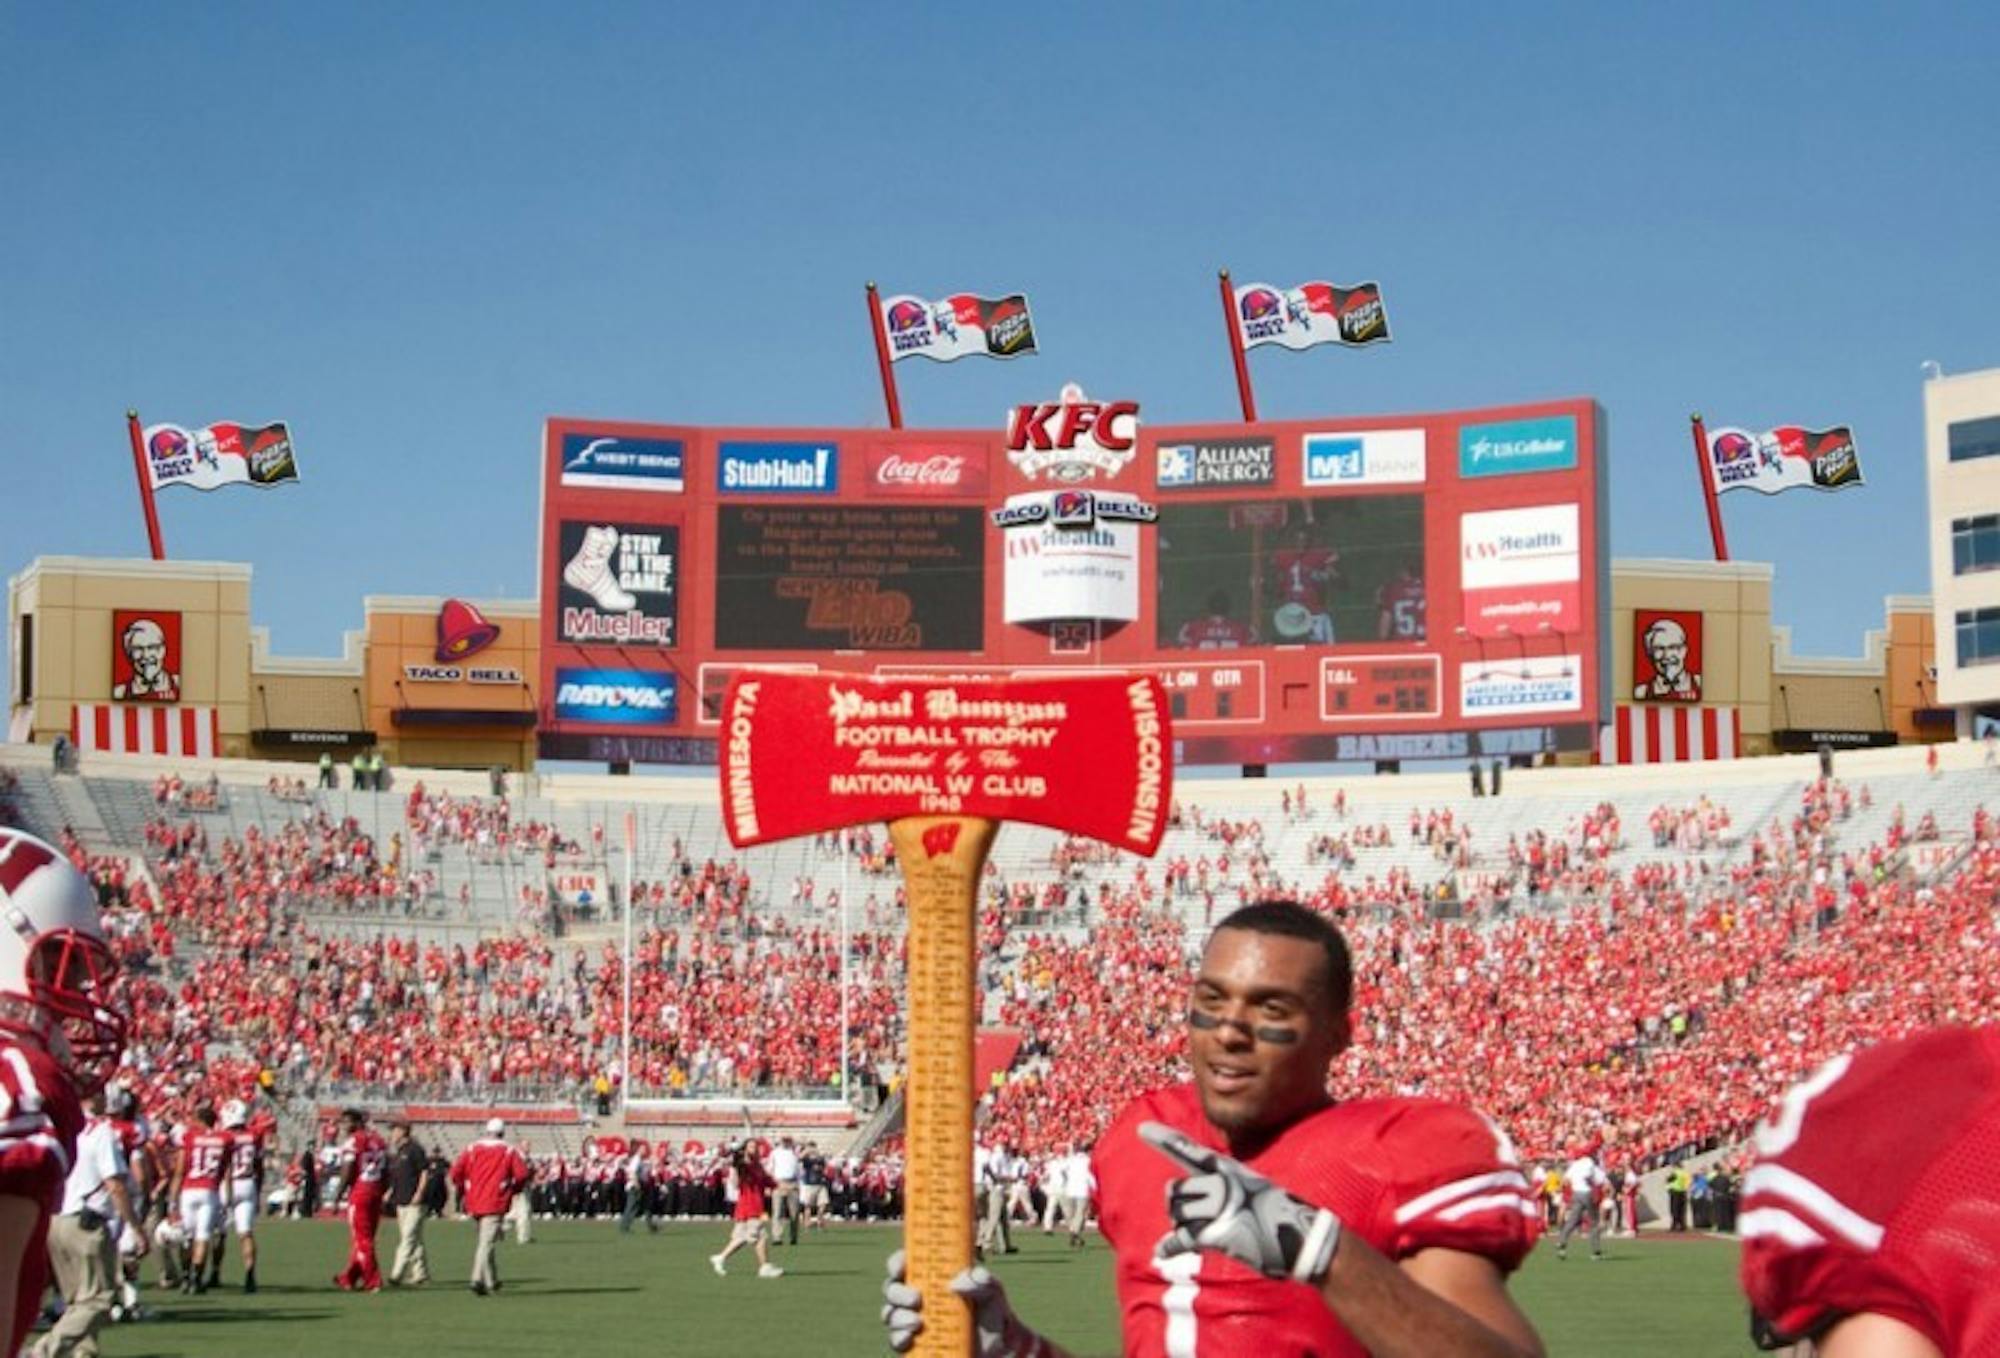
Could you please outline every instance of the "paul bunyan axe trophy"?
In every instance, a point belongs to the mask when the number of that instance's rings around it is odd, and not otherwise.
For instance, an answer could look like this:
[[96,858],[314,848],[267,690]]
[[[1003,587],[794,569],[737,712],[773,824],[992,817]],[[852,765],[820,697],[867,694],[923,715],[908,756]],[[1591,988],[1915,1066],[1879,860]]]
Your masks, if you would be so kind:
[[1095,839],[1147,857],[1158,848],[1170,808],[1172,751],[1166,694],[1157,676],[1115,673],[1042,680],[871,679],[853,676],[746,670],[731,682],[722,716],[722,802],[729,838],[738,848],[886,820],[907,891],[908,1045],[905,1251],[907,1278],[924,1296],[925,1325],[914,1352],[934,1358],[966,1358],[973,1341],[970,1309],[947,1288],[950,1279],[972,1263],[974,1251],[973,1158],[976,908],[982,868],[1001,821],[1024,821]]

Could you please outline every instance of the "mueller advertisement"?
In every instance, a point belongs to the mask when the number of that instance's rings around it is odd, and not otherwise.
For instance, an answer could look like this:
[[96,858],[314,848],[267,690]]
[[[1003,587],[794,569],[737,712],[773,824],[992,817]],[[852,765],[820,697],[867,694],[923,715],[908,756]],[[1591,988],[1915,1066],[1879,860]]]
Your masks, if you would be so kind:
[[[1140,393],[1068,386],[1055,394],[1028,386],[983,429],[702,428],[555,418],[544,428],[541,533],[543,757],[620,762],[714,762],[727,680],[746,666],[881,676],[1031,676],[1115,667],[1159,676],[1174,717],[1176,758],[1189,764],[1450,761],[1588,750],[1607,713],[1608,560],[1603,416],[1594,401],[1574,399],[1468,411],[1193,425],[1160,423]],[[1673,701],[1693,682],[1667,664],[1658,699]],[[1662,626],[1654,647],[1671,663],[1675,639]]]

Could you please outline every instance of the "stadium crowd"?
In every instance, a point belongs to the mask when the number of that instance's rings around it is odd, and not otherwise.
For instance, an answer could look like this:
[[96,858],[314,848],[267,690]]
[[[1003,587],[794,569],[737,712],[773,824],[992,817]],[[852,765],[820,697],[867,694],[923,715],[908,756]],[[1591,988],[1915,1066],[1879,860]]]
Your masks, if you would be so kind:
[[[985,1136],[1036,1162],[1091,1140],[1126,1096],[1179,1072],[1188,962],[1202,935],[1188,900],[1224,907],[1291,893],[1341,920],[1355,952],[1355,1044],[1334,1077],[1342,1094],[1421,1093],[1473,1103],[1505,1125],[1530,1160],[1557,1160],[1578,1144],[1603,1144],[1616,1166],[1637,1168],[1738,1137],[1800,1073],[1847,1046],[2000,1012],[2000,984],[1983,961],[1999,943],[2000,832],[1982,809],[1963,827],[1891,815],[1880,843],[1846,843],[1842,828],[1869,793],[1825,781],[1807,786],[1791,814],[1741,834],[1716,803],[1655,807],[1645,818],[1654,848],[1681,856],[1612,864],[1624,841],[1618,808],[1603,802],[1558,828],[1512,837],[1501,853],[1509,882],[1466,923],[1437,918],[1438,893],[1399,868],[1355,878],[1353,855],[1395,833],[1288,797],[1287,823],[1305,822],[1317,883],[1291,884],[1270,866],[1260,821],[1176,808],[1205,846],[1150,870],[1064,841],[1043,871],[993,875],[979,921],[990,1016],[1023,1034],[1019,1057],[986,1094]],[[609,1080],[656,1092],[832,1089],[841,1070],[839,936],[799,882],[788,910],[758,909],[750,876],[738,862],[699,861],[676,840],[656,876],[639,884],[631,1071],[618,1068],[624,980],[615,944],[578,945],[531,926],[451,940],[416,930],[341,931],[345,914],[383,911],[436,891],[427,869],[408,865],[400,831],[383,852],[356,822],[301,805],[291,821],[212,838],[176,780],[162,781],[144,843],[152,886],[126,857],[91,855],[68,833],[61,845],[95,885],[126,968],[135,1021],[124,1077],[154,1117],[177,1122],[196,1105],[261,1091],[276,1098],[356,1089],[478,1101],[511,1090],[564,1098]],[[885,885],[851,940],[848,1057],[862,1080],[893,1086],[901,1053],[901,894]],[[517,833],[504,801],[431,795],[418,784],[405,804],[411,844],[481,841],[542,856],[567,843],[546,826]],[[1412,810],[1405,842],[1465,862],[1472,836],[1447,810]],[[1896,871],[1900,851],[1945,833],[1968,839],[1967,853],[1935,884]],[[825,840],[821,852],[876,860],[888,846],[860,833]],[[700,1172],[669,1153],[655,1174],[662,1186]],[[596,1169],[546,1165],[560,1181]]]

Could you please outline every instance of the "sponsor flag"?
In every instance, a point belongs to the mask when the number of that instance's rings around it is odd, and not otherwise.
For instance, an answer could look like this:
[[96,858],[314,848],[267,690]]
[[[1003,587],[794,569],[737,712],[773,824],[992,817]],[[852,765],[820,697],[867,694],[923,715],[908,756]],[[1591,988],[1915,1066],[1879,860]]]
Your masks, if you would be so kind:
[[1770,495],[1801,487],[1828,491],[1864,483],[1854,436],[1846,425],[1818,431],[1795,426],[1781,426],[1761,432],[1729,427],[1708,431],[1708,456],[1717,492],[1746,489]]
[[1391,340],[1389,324],[1378,283],[1366,282],[1349,287],[1324,281],[1311,281],[1288,289],[1264,283],[1248,283],[1234,288],[1235,320],[1245,348],[1271,343],[1296,351],[1327,343],[1355,346]]
[[152,490],[182,485],[205,491],[236,484],[271,486],[300,479],[289,428],[283,421],[260,426],[225,422],[194,429],[168,424],[147,426],[143,432],[145,463]]
[[934,300],[906,294],[880,298],[881,317],[891,362],[919,356],[946,363],[973,354],[1007,359],[1036,352],[1036,341],[1027,300],[1021,293],[992,299],[967,293]]

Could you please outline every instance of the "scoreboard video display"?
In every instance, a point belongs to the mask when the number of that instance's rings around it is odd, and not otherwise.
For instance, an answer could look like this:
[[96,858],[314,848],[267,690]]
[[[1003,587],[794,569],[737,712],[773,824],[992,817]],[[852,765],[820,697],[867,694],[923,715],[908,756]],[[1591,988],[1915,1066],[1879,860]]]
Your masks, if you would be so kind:
[[[1149,426],[1137,400],[1093,401],[1071,388],[1057,401],[1028,401],[989,430],[712,429],[557,417],[544,427],[539,580],[543,605],[541,751],[548,758],[681,763],[713,760],[721,695],[732,673],[754,665],[864,673],[1030,675],[1119,668],[1157,673],[1170,696],[1179,760],[1198,764],[1465,759],[1589,749],[1606,710],[1608,574],[1602,411],[1589,399],[1412,415],[1184,426]],[[564,689],[558,672],[593,676]]]

